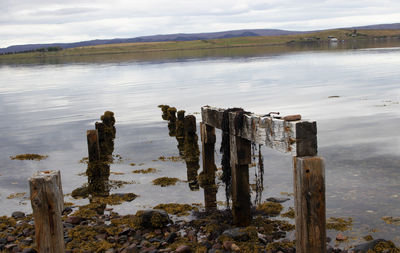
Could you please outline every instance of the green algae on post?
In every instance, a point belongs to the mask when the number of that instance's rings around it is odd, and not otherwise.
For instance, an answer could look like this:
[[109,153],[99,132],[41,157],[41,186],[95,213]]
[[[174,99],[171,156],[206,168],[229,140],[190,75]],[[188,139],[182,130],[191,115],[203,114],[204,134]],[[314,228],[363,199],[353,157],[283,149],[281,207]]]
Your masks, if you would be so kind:
[[19,154],[21,155],[11,156],[10,155],[10,159],[13,160],[34,160],[39,161],[48,158],[48,155],[31,154]]
[[164,210],[169,214],[171,214],[179,216],[184,216],[189,215],[189,212],[194,210],[198,212],[198,208],[194,206],[187,204],[169,203],[167,204],[160,204],[154,207],[153,209],[160,209]]
[[158,178],[152,181],[154,185],[160,185],[162,187],[171,186],[169,185],[174,185],[180,180],[177,178],[161,177],[162,178]]

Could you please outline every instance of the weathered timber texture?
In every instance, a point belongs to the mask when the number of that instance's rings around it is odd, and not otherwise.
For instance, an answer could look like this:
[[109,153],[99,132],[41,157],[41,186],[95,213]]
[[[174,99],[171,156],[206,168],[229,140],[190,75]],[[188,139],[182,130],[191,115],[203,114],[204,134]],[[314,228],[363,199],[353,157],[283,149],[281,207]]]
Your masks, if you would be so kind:
[[88,152],[89,162],[99,161],[100,159],[100,151],[99,140],[98,131],[96,130],[87,130],[87,136]]
[[202,187],[204,188],[205,208],[206,212],[211,212],[217,210],[216,195],[215,172],[216,172],[215,157],[214,157],[216,137],[215,132],[215,128],[200,122],[201,137],[202,145],[202,155],[203,173],[203,177],[205,177],[206,184]]
[[326,226],[325,185],[325,175],[323,158],[318,157],[293,157],[294,171],[294,184],[296,224],[296,252],[301,253],[326,253]]
[[[245,114],[243,117],[243,124],[241,129],[235,130],[235,128],[231,128],[231,134],[235,135],[256,143],[261,144],[285,153],[290,153],[294,156],[313,156],[317,155],[317,134],[316,122],[298,121],[288,121],[268,116],[261,116],[253,114]],[[202,109],[202,118],[204,123],[219,129],[221,129],[221,125],[224,109],[210,107],[205,105]],[[230,119],[234,119],[236,113],[232,112],[230,118]]]
[[242,227],[250,225],[251,217],[250,207],[251,207],[250,199],[249,176],[249,165],[251,162],[251,141],[232,135],[230,135],[230,159],[232,171],[232,207],[233,221],[235,225]]
[[38,172],[29,179],[31,205],[32,205],[35,228],[36,241],[38,252],[43,253],[55,253],[64,252],[64,239],[63,226],[61,218],[64,203],[63,200],[63,195],[61,183],[60,171],[44,171],[42,172]]

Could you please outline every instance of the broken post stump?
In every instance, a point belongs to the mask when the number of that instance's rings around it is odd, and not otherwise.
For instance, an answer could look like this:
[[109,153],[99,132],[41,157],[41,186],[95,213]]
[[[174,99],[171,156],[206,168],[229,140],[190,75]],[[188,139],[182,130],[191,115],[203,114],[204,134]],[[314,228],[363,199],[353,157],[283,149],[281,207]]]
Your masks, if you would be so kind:
[[296,252],[301,253],[311,253],[315,252],[326,253],[326,236],[325,193],[325,171],[323,159],[315,156],[313,157],[293,157],[294,171],[294,184],[295,206],[296,240]]
[[211,212],[217,210],[216,195],[217,190],[215,182],[215,175],[216,169],[214,153],[215,151],[215,143],[216,141],[215,128],[204,123],[200,123],[201,136],[202,146],[202,155],[203,173],[202,171],[204,194],[205,204],[205,208],[206,212]]
[[42,171],[35,174],[29,179],[30,191],[30,197],[33,213],[35,228],[36,241],[38,252],[43,253],[53,253],[64,252],[64,237],[63,226],[61,218],[64,202],[61,181],[60,171]]
[[87,130],[87,134],[88,152],[88,156],[89,162],[99,161],[100,159],[100,151],[99,140],[98,131],[97,129],[95,130]]
[[249,226],[251,221],[251,203],[250,199],[249,176],[249,165],[251,162],[251,142],[245,139],[232,135],[230,135],[230,160],[232,172],[232,207],[233,221],[235,225],[242,227]]

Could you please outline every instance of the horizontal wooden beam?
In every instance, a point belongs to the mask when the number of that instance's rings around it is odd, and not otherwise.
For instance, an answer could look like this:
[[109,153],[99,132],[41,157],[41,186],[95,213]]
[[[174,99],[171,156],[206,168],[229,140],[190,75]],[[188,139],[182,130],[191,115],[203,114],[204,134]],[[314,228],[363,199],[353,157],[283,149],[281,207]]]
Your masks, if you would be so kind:
[[[317,155],[317,129],[315,121],[301,121],[303,120],[290,121],[270,116],[262,116],[251,113],[244,114],[242,127],[237,132],[234,126],[234,122],[236,115],[235,111],[229,113],[230,134],[240,137],[259,144],[265,145],[278,151],[286,153],[290,153],[294,156],[300,157],[307,156],[313,156]],[[219,129],[221,129],[221,125],[224,111],[224,109],[207,106],[205,106],[201,108],[202,110],[202,117],[203,123]]]

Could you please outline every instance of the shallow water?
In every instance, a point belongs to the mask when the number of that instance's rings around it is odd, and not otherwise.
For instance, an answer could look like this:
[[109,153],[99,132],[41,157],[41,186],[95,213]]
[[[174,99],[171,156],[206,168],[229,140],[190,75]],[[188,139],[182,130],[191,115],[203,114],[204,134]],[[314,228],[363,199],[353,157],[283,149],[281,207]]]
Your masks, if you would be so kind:
[[[368,234],[400,242],[400,227],[383,223],[382,216],[400,216],[400,137],[398,129],[400,122],[400,47],[348,50],[327,50],[266,54],[260,56],[216,58],[189,58],[177,61],[147,62],[98,63],[26,65],[22,66],[0,65],[0,114],[2,118],[0,125],[0,214],[10,215],[14,210],[30,211],[30,202],[23,197],[8,199],[11,193],[28,193],[28,179],[36,170],[51,169],[61,170],[64,193],[68,193],[85,183],[88,179],[77,174],[85,172],[87,166],[78,161],[87,155],[86,130],[94,128],[94,124],[105,110],[115,111],[117,134],[114,153],[124,157],[121,163],[111,165],[111,171],[126,173],[122,175],[111,175],[110,179],[136,181],[113,192],[132,192],[141,196],[131,202],[114,208],[121,213],[133,213],[137,210],[168,202],[191,203],[203,203],[203,190],[192,192],[184,181],[167,188],[153,186],[150,181],[161,176],[177,177],[186,181],[185,162],[171,162],[153,161],[160,156],[178,156],[176,139],[169,137],[167,123],[161,119],[161,112],[157,105],[167,104],[196,114],[204,104],[224,108],[238,106],[262,115],[275,110],[285,115],[300,113],[304,118],[317,121],[319,153],[326,160],[326,185],[327,217],[354,217],[354,229],[346,234],[352,236],[349,245]],[[266,189],[262,199],[273,196],[280,197],[280,192],[293,192],[291,156],[264,148],[265,180]],[[15,161],[8,157],[24,153],[37,153],[50,156],[45,161]],[[151,167],[161,170],[156,174],[132,174],[132,170]],[[225,201],[222,185],[218,193],[218,201]],[[66,201],[82,204],[85,200],[76,201],[67,196]],[[129,163],[144,164],[131,167]],[[201,115],[195,114],[199,122]],[[220,155],[216,154],[219,163]]]

